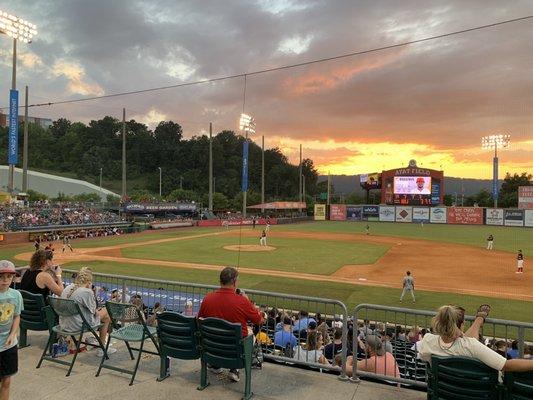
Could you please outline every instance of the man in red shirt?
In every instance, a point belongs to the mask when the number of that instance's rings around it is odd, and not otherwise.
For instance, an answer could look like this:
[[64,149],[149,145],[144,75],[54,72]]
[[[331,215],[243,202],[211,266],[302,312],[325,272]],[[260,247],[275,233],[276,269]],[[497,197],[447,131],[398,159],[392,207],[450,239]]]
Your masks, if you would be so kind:
[[[238,271],[232,267],[225,267],[220,274],[220,289],[207,294],[202,301],[198,315],[199,318],[215,317],[223,319],[229,322],[241,324],[243,337],[248,336],[248,330],[247,323],[250,322],[254,324],[259,325],[263,323],[263,319],[258,309],[254,306],[245,293],[236,288],[238,276]],[[231,370],[229,375],[232,380],[239,381],[238,370]],[[221,372],[220,368],[210,367],[211,371],[217,373]]]

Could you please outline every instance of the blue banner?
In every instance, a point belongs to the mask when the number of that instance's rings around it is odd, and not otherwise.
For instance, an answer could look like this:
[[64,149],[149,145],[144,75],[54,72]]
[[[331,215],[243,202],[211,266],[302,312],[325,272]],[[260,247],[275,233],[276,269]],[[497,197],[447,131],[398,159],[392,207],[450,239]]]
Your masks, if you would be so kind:
[[492,193],[493,199],[497,199],[498,197],[498,158],[494,156],[493,163],[493,178]]
[[242,191],[245,192],[248,190],[248,160],[249,146],[249,142],[246,140],[243,144],[243,154],[242,175]]
[[18,90],[10,90],[10,94],[9,109],[10,110],[9,117],[8,147],[8,165],[16,165],[18,162]]
[[432,183],[431,198],[431,204],[434,205],[439,205],[440,201],[440,182],[438,183]]

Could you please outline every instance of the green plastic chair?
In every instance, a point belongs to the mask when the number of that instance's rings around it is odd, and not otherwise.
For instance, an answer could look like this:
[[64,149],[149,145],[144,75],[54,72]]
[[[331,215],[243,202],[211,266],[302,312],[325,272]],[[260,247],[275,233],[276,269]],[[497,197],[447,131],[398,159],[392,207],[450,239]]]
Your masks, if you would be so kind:
[[159,382],[169,377],[168,358],[173,358],[187,360],[199,359],[201,355],[199,343],[199,333],[197,319],[191,316],[185,316],[176,312],[167,311],[156,315],[157,321],[157,333],[159,342],[161,363]]
[[504,381],[506,392],[505,398],[509,400],[526,400],[533,399],[533,372],[505,372],[504,377]]
[[[119,340],[124,341],[132,360],[135,359],[132,350],[138,351],[137,359],[133,370],[116,367],[105,363],[106,357],[102,357],[102,359],[96,375],[98,377],[103,368],[132,375],[129,385],[133,385],[139,365],[141,359],[142,353],[160,355],[159,347],[156,339],[157,333],[155,327],[148,327],[141,312],[134,304],[122,303],[107,301],[106,308],[111,319],[111,324],[113,329],[107,342],[106,349],[108,348],[112,338]],[[158,351],[155,352],[144,349],[144,341],[149,338],[152,342]],[[130,345],[131,342],[139,342],[139,347],[135,348]]]
[[[53,297],[49,297],[50,309],[45,310],[46,318],[50,328],[50,335],[46,346],[43,352],[36,368],[40,368],[44,360],[64,365],[69,366],[66,376],[69,377],[78,355],[80,347],[82,343],[88,346],[97,347],[102,349],[104,353],[104,357],[107,357],[106,349],[101,341],[97,331],[101,327],[101,323],[95,326],[91,326],[87,321],[82,313],[78,303],[73,300]],[[76,345],[76,350],[70,362],[65,361],[52,357],[51,349],[57,335],[62,336],[70,336]],[[67,331],[62,329],[60,325],[56,325],[58,315],[61,318],[67,318],[76,316],[80,316],[82,321],[82,325],[80,329],[75,331]],[[98,344],[88,343],[83,341],[83,335],[90,332],[96,339]]]
[[49,331],[49,333],[54,335],[54,342],[55,340],[55,335],[48,323],[46,317],[46,310],[51,308],[46,305],[42,294],[36,294],[23,290],[19,290],[23,298],[24,308],[21,312],[20,321],[20,333],[19,348],[21,348],[29,346],[27,338],[27,331]]
[[461,357],[448,357],[432,356],[431,363],[431,367],[428,371],[428,400],[499,400],[501,392],[501,387],[498,382],[498,371],[491,368],[479,361],[471,358]]
[[251,373],[253,342],[253,335],[242,338],[241,324],[237,323],[230,323],[224,320],[216,318],[199,319],[201,355],[201,383],[197,390],[202,390],[209,386],[207,375],[207,364],[221,368],[234,369],[245,369],[245,389],[243,399],[248,400],[253,396],[251,389]]

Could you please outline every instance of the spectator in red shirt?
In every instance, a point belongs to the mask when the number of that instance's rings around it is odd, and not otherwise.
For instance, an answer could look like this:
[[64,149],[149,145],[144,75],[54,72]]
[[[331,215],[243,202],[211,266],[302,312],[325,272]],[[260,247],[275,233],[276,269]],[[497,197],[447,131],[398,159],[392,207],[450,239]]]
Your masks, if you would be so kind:
[[[207,294],[202,301],[198,315],[199,318],[215,317],[223,319],[229,322],[241,324],[243,337],[248,336],[248,322],[258,325],[263,324],[263,319],[259,311],[252,303],[243,291],[236,289],[238,276],[238,271],[232,267],[225,267],[220,274],[220,289]],[[237,370],[231,370],[229,375],[232,380],[239,381],[239,375]],[[211,366],[210,370],[215,373],[220,373],[222,369]]]

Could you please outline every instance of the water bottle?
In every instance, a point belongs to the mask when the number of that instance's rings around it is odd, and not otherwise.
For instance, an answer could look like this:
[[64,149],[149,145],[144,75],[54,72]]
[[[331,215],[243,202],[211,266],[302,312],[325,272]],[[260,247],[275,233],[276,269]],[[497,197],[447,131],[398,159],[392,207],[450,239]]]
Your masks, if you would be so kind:
[[53,358],[57,358],[58,357],[58,353],[59,347],[58,343],[54,343],[52,346],[52,356]]

